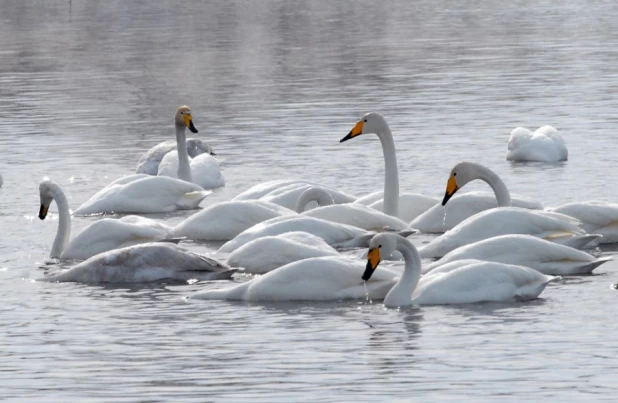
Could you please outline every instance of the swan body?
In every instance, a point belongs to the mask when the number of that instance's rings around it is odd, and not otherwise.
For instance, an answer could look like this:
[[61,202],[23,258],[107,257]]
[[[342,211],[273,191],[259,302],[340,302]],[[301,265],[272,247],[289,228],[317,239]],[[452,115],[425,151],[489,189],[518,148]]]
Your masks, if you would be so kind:
[[[190,160],[190,165],[191,175],[194,183],[205,189],[212,189],[224,186],[225,180],[220,168],[218,161],[214,157],[207,153],[203,153]],[[158,167],[157,175],[177,178],[177,174],[179,167],[179,159],[177,153],[167,153],[162,159]]]
[[[410,222],[410,227],[425,233],[442,233],[453,228],[460,223],[470,217],[481,212],[498,206],[496,198],[494,194],[483,192],[472,192],[454,196],[445,207],[438,203],[430,208]],[[529,209],[543,209],[542,203],[532,199],[524,197],[511,197],[511,206]]]
[[433,273],[421,278],[421,263],[420,256],[415,247],[406,239],[395,234],[381,233],[374,236],[370,242],[367,258],[368,262],[363,278],[367,281],[371,278],[383,255],[388,255],[397,250],[403,255],[405,263],[403,275],[387,294],[384,300],[385,307],[400,307],[414,305],[458,304],[491,301],[509,301],[528,300],[537,298],[547,285],[554,277],[544,275],[537,271],[526,267],[493,262],[469,261],[465,264],[453,262],[440,272]]
[[83,260],[99,253],[122,247],[143,243],[169,239],[173,237],[171,228],[154,220],[137,216],[128,216],[118,219],[105,218],[90,224],[70,241],[71,222],[68,202],[61,188],[51,180],[45,180],[39,185],[41,204],[39,215],[40,220],[45,219],[51,202],[55,199],[59,212],[59,223],[57,232],[50,255],[51,258]]
[[283,216],[271,219],[258,224],[242,232],[234,238],[223,245],[218,252],[225,253],[230,253],[249,242],[253,240],[266,236],[271,236],[293,231],[303,231],[322,238],[329,245],[352,247],[365,245],[372,233],[356,227],[332,222],[312,217],[299,215],[292,217]]
[[574,217],[582,222],[582,226],[586,232],[603,235],[599,240],[599,244],[618,243],[618,204],[598,201],[586,201],[584,202],[577,202],[565,204],[554,209],[552,211],[568,215]]
[[395,272],[388,272],[364,284],[360,278],[364,269],[364,264],[348,257],[338,256],[329,256],[306,259],[290,263],[246,282],[224,289],[202,291],[191,295],[189,299],[220,299],[254,301],[298,301],[307,300],[314,301],[356,299],[382,299],[394,283],[396,276]]
[[310,183],[294,183],[280,187],[259,198],[261,200],[277,204],[290,209],[295,209],[299,198],[302,194],[302,193],[311,188],[317,189],[321,189],[330,195],[334,204],[350,203],[357,199],[353,196],[336,189]]
[[[159,165],[164,156],[171,152],[176,150],[177,145],[177,141],[172,140],[168,140],[160,143],[143,154],[140,158],[135,173],[140,174],[157,175],[159,169]],[[186,141],[187,152],[190,158],[194,158],[199,155],[204,154],[216,155],[210,146],[199,138],[188,138]]]
[[448,263],[465,259],[475,259],[529,267],[544,274],[557,275],[566,275],[587,274],[591,272],[597,267],[611,259],[611,257],[597,258],[585,252],[566,246],[547,241],[530,235],[514,235],[510,234],[494,237],[463,246],[448,253],[438,261],[423,268],[423,272],[432,273],[434,269],[438,268]]
[[565,142],[558,132],[554,127],[546,125],[539,128],[534,133],[527,129],[522,127],[515,128],[511,133],[508,144],[508,149],[506,159],[510,161],[516,161],[527,162],[531,161],[544,162],[551,162],[566,161],[568,158],[568,151]]
[[158,213],[169,212],[184,209],[196,209],[201,201],[210,193],[199,186],[182,180],[161,176],[155,177],[143,174],[129,175],[129,180],[122,178],[110,184],[94,195],[74,212],[75,215],[86,215],[100,213]]
[[[387,215],[381,212],[364,205],[351,203],[339,204],[333,204],[332,196],[324,189],[320,187],[310,187],[301,194],[298,199],[296,205],[296,211],[304,215],[353,226],[368,230],[384,229],[399,230],[409,228],[405,222],[395,217]],[[306,205],[312,201],[316,201],[320,207],[305,211]]]
[[113,250],[96,255],[60,273],[47,276],[40,280],[54,282],[107,283],[141,283],[166,280],[183,281],[194,279],[202,280],[229,279],[234,272],[229,267],[214,260],[185,250],[175,245],[166,243],[148,243]]
[[[415,217],[420,213],[420,210],[413,210],[410,214],[409,208],[400,210],[402,204],[413,206],[427,206],[428,209],[433,204],[423,195],[407,194],[405,201],[400,199],[397,160],[393,137],[390,129],[384,117],[377,113],[373,112],[364,115],[347,135],[339,141],[344,142],[360,135],[372,133],[377,135],[380,141],[383,151],[385,166],[385,178],[382,205],[382,211],[386,214],[397,217],[407,222],[411,221]],[[373,199],[373,194],[365,198],[365,202],[370,201],[373,203],[380,200]],[[405,215],[400,214],[405,210]]]
[[192,215],[174,227],[173,231],[175,236],[198,240],[217,241],[228,241],[247,229],[261,222],[277,217],[287,215],[296,215],[293,211],[272,203],[256,200],[239,200],[216,203]]
[[287,179],[285,180],[274,180],[261,183],[255,185],[236,196],[231,200],[250,200],[259,199],[278,189],[283,188],[289,186],[300,186],[311,183],[307,181],[291,179]]
[[[439,201],[436,198],[420,194],[408,193],[399,193],[399,212],[398,216],[401,220],[409,223],[434,206],[439,205]],[[379,191],[359,198],[353,203],[357,204],[366,205],[382,212],[384,211],[384,200],[382,191]]]
[[227,264],[233,267],[242,267],[246,273],[257,274],[263,274],[295,261],[316,257],[329,256],[336,256],[340,254],[322,239],[318,237],[305,232],[293,231],[274,236],[267,236],[253,240],[238,248],[229,255],[226,261]]

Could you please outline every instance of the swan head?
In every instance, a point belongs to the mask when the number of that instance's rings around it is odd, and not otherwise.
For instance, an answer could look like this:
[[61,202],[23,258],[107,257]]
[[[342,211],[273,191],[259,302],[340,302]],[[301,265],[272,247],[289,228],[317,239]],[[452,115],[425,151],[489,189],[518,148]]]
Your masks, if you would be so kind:
[[345,137],[340,140],[340,142],[344,142],[350,139],[358,136],[362,134],[378,134],[389,128],[383,116],[375,112],[371,112],[364,115],[355,125],[349,133]]
[[198,131],[195,127],[193,123],[191,112],[190,108],[185,105],[177,108],[175,115],[175,121],[176,125],[186,127],[193,133],[198,133]]
[[468,183],[478,178],[478,165],[470,162],[462,162],[455,165],[451,170],[448,181],[444,198],[441,205],[444,207],[451,197],[462,187]]
[[379,233],[372,238],[369,244],[369,250],[367,256],[367,262],[366,269],[362,277],[363,280],[368,281],[379,264],[383,257],[389,257],[396,249],[398,235],[391,233]]
[[39,188],[40,194],[40,204],[39,217],[42,221],[45,219],[48,212],[49,207],[54,198],[57,186],[54,182],[49,179],[44,179],[40,184]]

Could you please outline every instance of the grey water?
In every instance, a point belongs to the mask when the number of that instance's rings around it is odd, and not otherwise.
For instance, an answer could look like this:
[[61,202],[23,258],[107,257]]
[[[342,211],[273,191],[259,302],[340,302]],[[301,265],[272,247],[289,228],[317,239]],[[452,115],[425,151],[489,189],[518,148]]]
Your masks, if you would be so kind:
[[[230,198],[253,185],[270,179],[303,178],[361,195],[383,188],[383,159],[378,139],[370,135],[339,144],[363,112],[378,111],[387,118],[396,139],[401,189],[442,197],[450,168],[461,159],[491,166],[515,193],[539,199],[548,207],[576,200],[618,200],[617,142],[618,122],[618,4],[611,1],[450,1],[440,0],[344,1],[59,1],[0,1],[0,174],[5,180],[0,194],[0,401],[170,402],[239,401],[494,401],[498,400],[613,401],[618,390],[617,292],[609,287],[618,280],[617,263],[603,264],[593,276],[568,278],[551,286],[534,302],[387,310],[377,301],[265,304],[212,301],[186,302],[185,297],[198,290],[223,284],[158,284],[138,287],[40,283],[58,222],[54,204],[49,221],[38,220],[38,182],[48,176],[63,188],[73,209],[113,179],[133,172],[141,153],[161,141],[174,138],[171,116],[178,105],[190,104],[197,128],[217,152],[228,184],[204,200],[202,207]],[[504,160],[509,132],[518,125],[533,129],[546,124],[557,127],[570,150],[569,162],[557,164],[511,164]],[[193,212],[185,211],[156,217],[175,224]],[[184,243],[193,250],[214,254],[215,245]],[[97,218],[74,218],[74,234]]]

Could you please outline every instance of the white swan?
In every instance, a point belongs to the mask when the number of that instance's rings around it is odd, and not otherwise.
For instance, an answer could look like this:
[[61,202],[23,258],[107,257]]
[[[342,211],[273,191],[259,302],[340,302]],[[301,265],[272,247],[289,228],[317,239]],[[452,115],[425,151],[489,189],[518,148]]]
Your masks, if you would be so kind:
[[362,278],[367,281],[371,278],[383,255],[390,255],[395,249],[403,255],[405,262],[404,273],[384,298],[384,305],[388,307],[400,307],[412,305],[456,304],[489,301],[503,301],[526,300],[537,298],[549,282],[555,278],[526,267],[492,262],[475,261],[469,264],[453,266],[449,271],[431,274],[421,279],[421,260],[418,251],[408,240],[395,234],[379,233],[370,242],[367,266]]
[[309,300],[314,301],[356,299],[382,299],[395,282],[396,272],[386,271],[370,281],[363,284],[360,278],[364,269],[364,264],[357,260],[341,256],[330,256],[305,259],[288,264],[244,283],[223,289],[201,291],[190,296],[189,299],[219,299],[257,301],[296,301]]
[[546,125],[539,128],[533,133],[528,129],[521,127],[515,128],[511,133],[508,144],[508,149],[506,159],[510,161],[527,161],[550,162],[566,161],[568,158],[568,151],[565,143],[563,139],[554,127]]
[[253,240],[240,247],[231,253],[227,258],[226,263],[233,267],[242,267],[246,273],[257,274],[263,274],[292,262],[309,258],[328,256],[338,256],[339,254],[336,250],[327,244],[323,239],[305,232],[295,231],[273,236],[267,236]]
[[572,275],[589,273],[602,264],[609,261],[611,257],[597,258],[585,252],[566,246],[547,241],[530,235],[514,235],[510,234],[494,237],[463,246],[448,253],[439,260],[423,268],[423,273],[431,272],[436,268],[448,263],[464,259],[475,259],[529,267],[544,274],[557,275]]
[[[157,175],[160,163],[164,156],[172,151],[176,151],[177,144],[177,140],[166,140],[151,148],[140,157],[135,173],[140,174]],[[190,158],[194,158],[199,155],[205,153],[212,155],[217,155],[210,146],[202,140],[197,138],[187,138],[186,141],[187,151]]]
[[392,134],[386,121],[380,114],[373,112],[364,115],[347,135],[339,141],[344,142],[359,135],[372,133],[377,135],[381,143],[384,157],[385,167],[385,177],[384,190],[382,194],[383,201],[378,200],[378,195],[374,193],[356,201],[362,204],[371,204],[372,207],[379,208],[385,213],[392,216],[398,217],[404,221],[409,222],[430,207],[438,203],[439,201],[428,196],[416,194],[400,194],[396,153]]
[[73,214],[78,215],[85,215],[101,213],[161,213],[174,211],[182,209],[197,209],[200,203],[212,191],[207,191],[195,184],[180,180],[162,176],[155,177],[144,174],[134,174],[116,180],[105,187],[80,206]]
[[618,204],[599,201],[586,201],[582,202],[574,202],[563,205],[551,210],[553,211],[571,216],[581,221],[584,229],[589,233],[599,234],[603,237],[599,239],[598,243],[603,244],[615,243],[618,242]]
[[176,281],[226,279],[230,279],[234,271],[227,266],[207,257],[182,249],[176,245],[166,243],[151,243],[131,246],[98,254],[62,272],[44,277],[39,280],[54,282],[107,283],[141,283],[168,280]]
[[[395,217],[388,215],[370,207],[360,204],[351,203],[339,204],[334,204],[331,194],[321,187],[309,187],[298,198],[295,209],[300,214],[343,224],[355,226],[367,230],[387,229],[394,230],[402,230],[410,227],[405,222]],[[305,211],[307,204],[315,200],[320,207]]]
[[46,179],[39,186],[41,204],[39,214],[41,220],[45,219],[51,202],[55,199],[59,213],[59,220],[57,233],[50,254],[50,258],[70,259],[83,260],[100,253],[114,249],[137,244],[168,239],[173,237],[172,229],[157,221],[137,216],[126,216],[120,219],[105,218],[97,221],[88,226],[70,241],[71,221],[69,207],[65,194],[57,184],[50,180]]
[[188,217],[173,228],[175,236],[198,240],[217,241],[228,241],[247,229],[261,222],[285,215],[296,215],[295,212],[279,205],[259,200],[240,200],[216,203]]
[[[497,207],[498,205],[495,195],[487,192],[472,192],[458,195],[450,199],[447,205],[436,204],[410,222],[409,226],[422,232],[427,233],[442,233],[453,228],[468,218],[482,211]],[[524,197],[512,197],[511,204],[514,207],[519,207],[529,209],[543,209],[542,203],[532,199]]]
[[[498,235],[515,234],[528,234],[556,242],[579,248],[584,246],[600,236],[585,234],[584,230],[578,226],[579,221],[563,214],[523,209],[515,207],[498,207],[481,212],[465,220],[449,231],[441,235],[419,250],[422,257],[427,258],[438,258],[459,247]],[[456,165],[451,171],[444,199],[442,204],[446,204],[456,191],[474,179],[481,179],[490,185],[494,191],[499,206],[509,206],[511,199],[507,187],[494,172],[482,165],[468,162],[463,162]]]
[[303,192],[311,188],[318,188],[330,194],[335,204],[350,203],[356,200],[355,197],[346,193],[333,188],[323,186],[311,183],[312,182],[296,182],[277,187],[259,198],[258,200],[266,201],[277,204],[290,209],[295,209],[299,198]]

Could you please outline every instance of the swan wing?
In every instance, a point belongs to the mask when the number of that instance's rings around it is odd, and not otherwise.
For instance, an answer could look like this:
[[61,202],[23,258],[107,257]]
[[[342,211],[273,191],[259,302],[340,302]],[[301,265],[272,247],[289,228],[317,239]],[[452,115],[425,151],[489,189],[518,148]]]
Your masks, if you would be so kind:
[[353,226],[368,230],[382,229],[401,230],[409,228],[405,222],[395,217],[390,216],[370,207],[360,204],[346,203],[320,207],[303,212],[302,215],[314,217],[329,221]]

